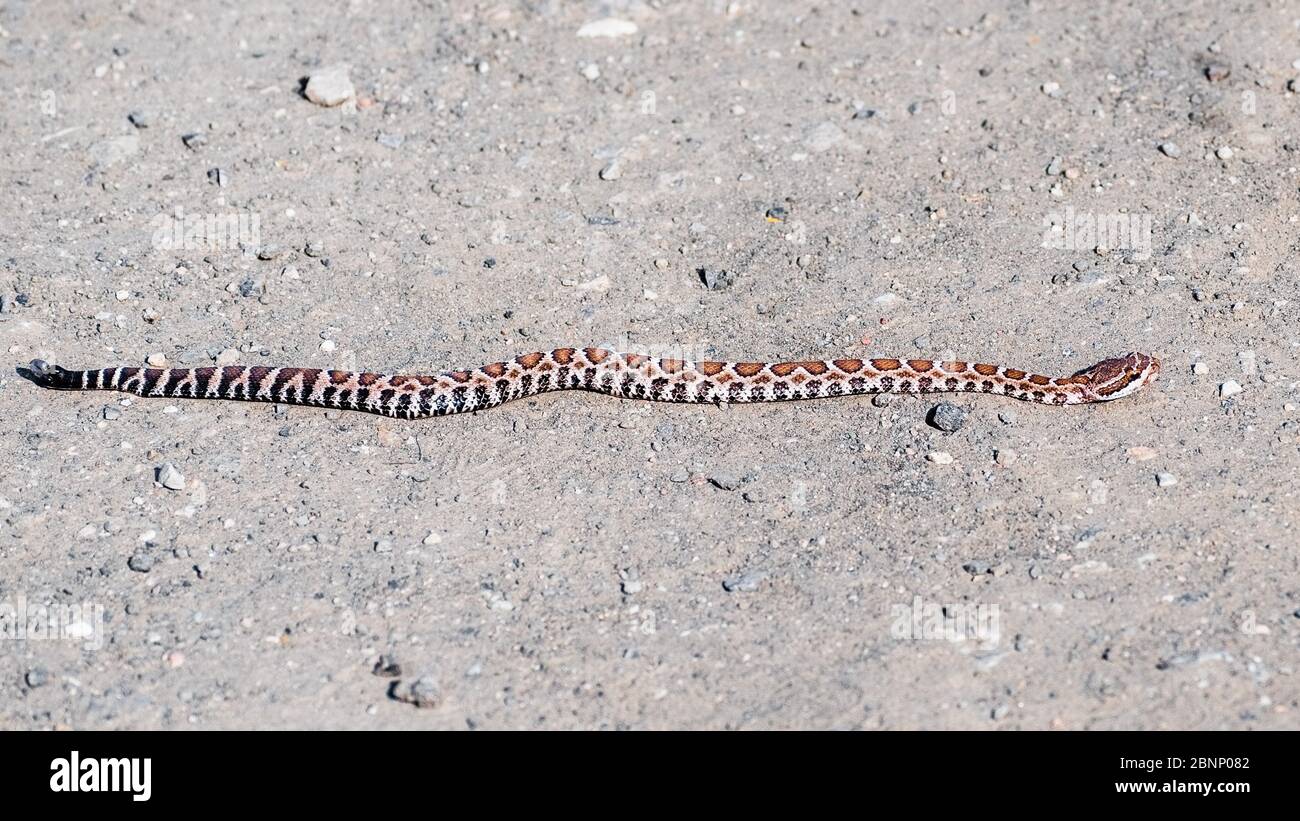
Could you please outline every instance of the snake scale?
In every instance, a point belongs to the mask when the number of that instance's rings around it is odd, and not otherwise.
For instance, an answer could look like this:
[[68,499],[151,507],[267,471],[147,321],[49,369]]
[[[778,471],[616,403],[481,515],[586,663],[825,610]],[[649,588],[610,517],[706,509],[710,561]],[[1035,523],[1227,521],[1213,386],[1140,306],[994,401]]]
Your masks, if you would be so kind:
[[406,375],[307,368],[234,365],[191,368],[147,368],[123,366],[71,371],[36,359],[31,364],[31,379],[44,387],[66,390],[113,390],[151,397],[245,400],[356,410],[395,418],[412,419],[476,411],[550,391],[580,389],[620,397],[679,403],[753,403],[867,394],[988,393],[1051,405],[1072,405],[1115,400],[1136,392],[1157,377],[1160,365],[1154,357],[1139,352],[1107,359],[1069,376],[1055,378],[991,364],[892,358],[817,360],[779,363],[666,360],[590,347],[535,352],[472,369],[449,371],[434,375]]

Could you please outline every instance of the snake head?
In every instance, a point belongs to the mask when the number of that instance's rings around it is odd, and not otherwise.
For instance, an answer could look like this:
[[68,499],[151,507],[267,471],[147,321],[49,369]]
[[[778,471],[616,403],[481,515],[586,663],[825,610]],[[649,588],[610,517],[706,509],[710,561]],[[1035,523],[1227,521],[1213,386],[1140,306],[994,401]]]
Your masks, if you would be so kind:
[[43,387],[59,389],[73,388],[70,372],[56,365],[51,365],[45,361],[38,359],[30,362],[30,370],[26,373],[35,383]]
[[1086,379],[1086,392],[1092,401],[1110,401],[1130,395],[1156,379],[1160,369],[1160,362],[1154,357],[1140,352],[1131,352],[1123,356],[1107,359],[1079,372],[1074,376]]

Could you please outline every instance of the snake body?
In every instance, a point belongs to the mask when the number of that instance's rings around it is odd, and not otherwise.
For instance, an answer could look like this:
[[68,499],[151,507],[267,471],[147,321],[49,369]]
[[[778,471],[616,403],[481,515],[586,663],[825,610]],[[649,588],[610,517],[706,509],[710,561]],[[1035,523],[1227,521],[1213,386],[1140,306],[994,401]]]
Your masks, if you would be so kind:
[[67,390],[114,390],[141,396],[262,401],[353,410],[397,418],[412,419],[476,411],[550,391],[580,389],[620,397],[679,403],[736,403],[769,402],[866,394],[987,393],[1051,405],[1071,405],[1114,400],[1134,393],[1157,376],[1160,362],[1147,354],[1133,353],[1105,360],[1070,376],[1055,378],[991,364],[892,358],[818,360],[774,363],[662,360],[589,346],[534,352],[475,368],[430,375],[387,374],[311,368],[233,365],[191,368],[147,368],[123,366],[71,371],[39,360],[31,362],[31,379],[44,387]]

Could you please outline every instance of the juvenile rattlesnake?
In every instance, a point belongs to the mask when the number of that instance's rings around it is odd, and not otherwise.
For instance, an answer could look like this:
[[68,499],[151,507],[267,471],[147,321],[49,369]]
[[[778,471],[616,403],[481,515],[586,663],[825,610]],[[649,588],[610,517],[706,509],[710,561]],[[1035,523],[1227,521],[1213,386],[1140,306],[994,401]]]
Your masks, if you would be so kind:
[[68,390],[117,390],[142,396],[247,400],[349,409],[408,419],[482,410],[516,399],[556,390],[583,389],[620,397],[683,403],[751,403],[882,393],[912,394],[944,392],[989,393],[1053,405],[1071,405],[1113,400],[1132,394],[1156,378],[1161,366],[1155,358],[1139,352],[1104,360],[1071,376],[1055,378],[988,364],[888,358],[819,360],[776,363],[666,360],[590,347],[535,352],[469,370],[448,371],[435,375],[399,375],[306,368],[235,365],[178,369],[119,367],[71,371],[39,360],[31,362],[32,379],[44,387]]

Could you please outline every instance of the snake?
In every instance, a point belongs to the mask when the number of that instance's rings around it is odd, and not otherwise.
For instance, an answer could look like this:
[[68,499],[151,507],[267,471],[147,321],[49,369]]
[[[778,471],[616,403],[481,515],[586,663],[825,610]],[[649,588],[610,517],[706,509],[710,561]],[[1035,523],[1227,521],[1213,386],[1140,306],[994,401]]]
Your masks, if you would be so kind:
[[259,401],[360,411],[400,419],[416,419],[484,410],[518,399],[558,390],[586,390],[616,397],[676,403],[754,403],[873,394],[981,393],[1058,406],[1114,401],[1137,392],[1156,378],[1161,365],[1155,357],[1135,352],[1110,358],[1068,376],[1052,377],[986,363],[889,358],[762,362],[692,361],[618,352],[598,347],[564,348],[526,354],[474,368],[423,376],[327,369],[238,365],[180,368],[118,366],[74,371],[38,359],[31,362],[29,379],[46,388],[75,391],[118,391],[149,397]]

